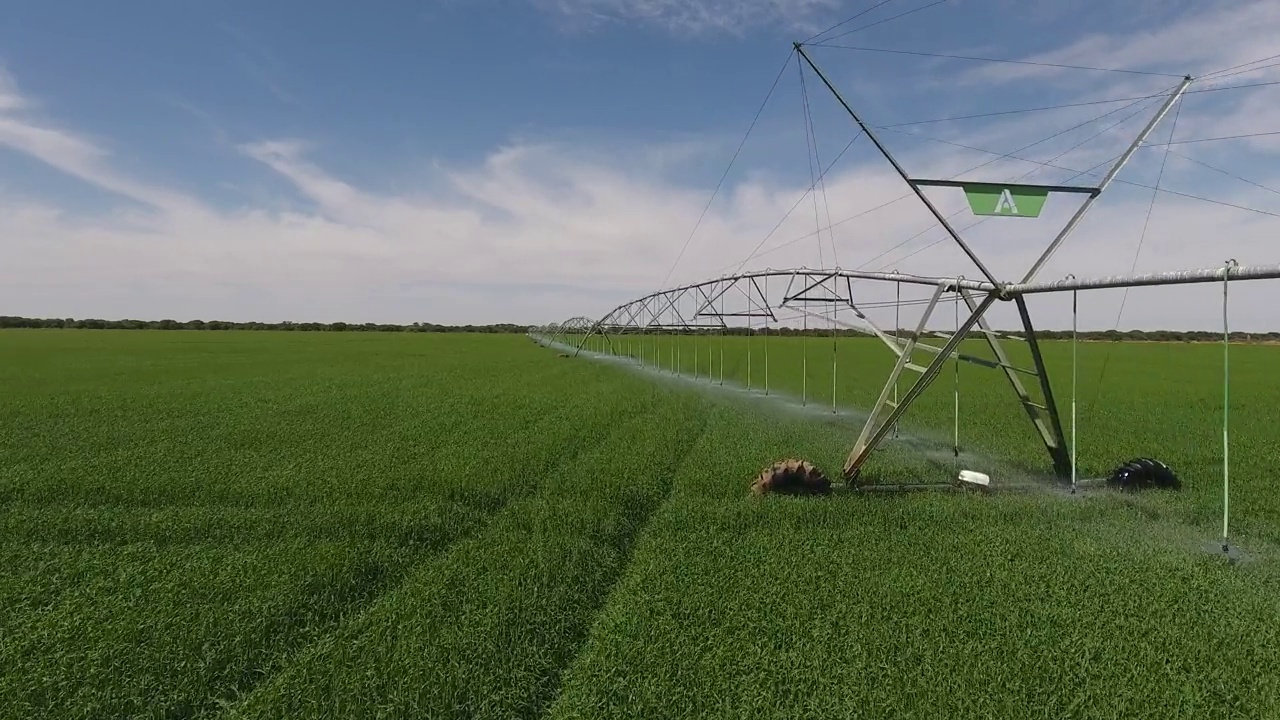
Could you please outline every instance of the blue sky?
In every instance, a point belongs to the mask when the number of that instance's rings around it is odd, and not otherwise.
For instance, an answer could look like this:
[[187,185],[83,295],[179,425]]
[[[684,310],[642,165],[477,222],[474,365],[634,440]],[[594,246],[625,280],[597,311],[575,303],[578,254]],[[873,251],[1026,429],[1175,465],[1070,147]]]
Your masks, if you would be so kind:
[[[578,314],[597,315],[664,282],[709,277],[747,257],[810,185],[799,75],[794,56],[719,196],[674,271],[672,264],[794,41],[869,9],[837,33],[885,20],[834,42],[850,45],[1199,75],[1275,54],[1280,11],[1270,2],[1055,2],[992,0],[841,2],[834,0],[443,0],[367,4],[282,1],[266,2],[10,2],[0,34],[0,227],[15,259],[0,270],[0,299],[8,315],[463,322],[540,322]],[[811,54],[869,121],[880,124],[1156,93],[1176,85],[1176,77],[984,63],[817,47]],[[1280,196],[1219,172],[1278,186],[1276,137],[1172,146],[1181,155],[1166,155],[1160,142],[1280,129],[1280,88],[1268,87],[1189,95],[1120,177],[1280,213]],[[1232,209],[1163,193],[1157,199],[1136,266],[1139,271],[1217,265],[1232,252],[1247,264],[1278,262],[1276,215]],[[883,139],[917,175],[952,175],[992,157],[903,132],[1006,152],[1121,107],[1125,103],[881,130]],[[1089,275],[1130,270],[1152,190],[1127,184],[1109,192],[1047,273]],[[856,268],[931,224],[918,208],[898,205],[752,260],[747,267],[833,264]],[[856,142],[826,180],[825,207],[796,210],[763,250],[893,198],[905,190],[864,138]],[[1155,109],[1156,99],[1027,151],[1035,159],[1050,158],[1136,110],[1129,122],[1057,161],[1079,171],[1115,156]],[[1041,221],[974,228],[974,239],[1006,274],[1015,275],[1070,209],[1057,200]],[[1152,291],[1130,300],[1123,325],[1184,326],[1210,320],[1196,292]],[[810,72],[805,78],[820,158],[829,163],[853,136],[849,121]],[[883,257],[905,270],[952,273],[961,262],[950,247],[929,245],[937,231]],[[1280,79],[1280,68],[1262,63],[1252,72],[1200,80],[1192,89]],[[981,179],[1011,179],[1036,167],[1004,160],[981,170]],[[1099,294],[1094,325],[1112,326],[1117,298]],[[1032,181],[1059,182],[1073,173],[1043,169]],[[937,201],[953,212],[964,200],[943,193]]]

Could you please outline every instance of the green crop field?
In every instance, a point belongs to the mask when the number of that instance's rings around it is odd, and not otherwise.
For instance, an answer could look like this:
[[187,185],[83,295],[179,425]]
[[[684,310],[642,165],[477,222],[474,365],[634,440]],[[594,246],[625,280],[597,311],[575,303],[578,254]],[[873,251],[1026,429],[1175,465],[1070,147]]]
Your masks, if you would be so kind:
[[[813,717],[1270,718],[1280,716],[1280,494],[1276,483],[1280,347],[1232,347],[1231,529],[1244,559],[1231,565],[1212,552],[1221,531],[1221,346],[1082,343],[1079,370],[1081,474],[1097,477],[1133,455],[1167,460],[1184,478],[1183,492],[1066,494],[1040,485],[1004,493],[752,498],[747,487],[760,468],[783,456],[803,456],[836,474],[893,357],[876,339],[770,338],[770,398],[731,389],[747,382],[748,341],[753,388],[763,390],[760,340],[732,337],[722,349],[705,338],[664,339],[662,373],[613,358],[565,358],[520,336],[356,333],[0,330],[0,696],[0,718],[496,718]],[[1000,479],[1046,473],[1048,459],[1001,375],[968,365],[960,368],[962,463]],[[949,366],[865,471],[873,479],[946,479],[959,467],[950,452],[953,371]],[[1046,351],[1064,413],[1070,389],[1070,347],[1050,342]],[[671,349],[679,350],[679,377],[669,370]]]

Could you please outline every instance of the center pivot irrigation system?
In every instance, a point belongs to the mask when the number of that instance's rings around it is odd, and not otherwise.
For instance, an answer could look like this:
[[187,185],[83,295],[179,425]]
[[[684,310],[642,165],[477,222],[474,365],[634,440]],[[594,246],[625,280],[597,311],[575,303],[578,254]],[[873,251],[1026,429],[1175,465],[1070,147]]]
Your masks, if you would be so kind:
[[[813,60],[802,43],[794,43],[794,51],[830,91],[834,98],[981,275],[981,279],[853,270],[800,268],[741,272],[655,292],[621,304],[597,320],[581,317],[529,330],[534,340],[576,356],[585,349],[625,356],[644,364],[685,368],[690,363],[680,356],[691,352],[695,378],[703,372],[712,383],[715,352],[711,337],[727,334],[747,334],[747,387],[753,384],[753,343],[760,343],[754,322],[764,325],[763,372],[765,393],[769,390],[768,326],[787,321],[821,322],[877,337],[897,358],[844,463],[842,477],[855,490],[886,489],[861,477],[869,457],[896,429],[900,419],[951,360],[985,366],[1004,375],[1048,453],[1055,476],[1077,487],[1075,448],[1074,354],[1069,443],[1026,301],[1028,295],[1071,292],[1074,336],[1077,292],[1090,290],[1221,282],[1223,291],[1224,353],[1227,345],[1226,306],[1229,282],[1280,278],[1280,265],[1242,266],[1231,260],[1220,267],[1151,274],[1037,281],[1037,275],[1193,82],[1184,75],[1096,186],[1000,183],[912,178]],[[1014,281],[998,280],[975,250],[921,189],[929,187],[962,188],[974,214],[995,217],[1037,217],[1049,194],[1072,194],[1083,198],[1078,208],[1020,277]],[[830,486],[807,461],[778,462],[763,472],[756,488]],[[1136,460],[1117,470],[1111,481],[1127,486],[1176,486],[1177,478],[1156,461]],[[995,332],[984,317],[997,302],[1012,303],[1021,321],[1020,334]],[[897,293],[894,301],[868,303],[855,298],[855,286],[890,284]],[[956,306],[955,327],[949,332],[926,330],[926,323],[947,303]],[[907,304],[924,305],[914,331],[903,332],[896,321],[897,310]],[[873,306],[895,308],[895,327],[891,330],[876,325],[865,313]],[[959,352],[962,340],[975,334],[991,349],[992,359]],[[1030,367],[1014,365],[1004,343],[1009,340],[1024,342],[1031,358]],[[987,476],[966,472],[946,487],[990,484]],[[902,300],[902,287],[922,286],[930,290],[926,300]],[[1226,420],[1224,415],[1224,506],[1226,499]],[[837,365],[832,348],[833,410]],[[839,312],[854,316],[856,323],[838,321]],[[693,344],[674,342],[677,336],[693,336]],[[745,320],[747,333],[729,325]],[[664,336],[673,339],[665,349],[659,339]],[[706,336],[705,351],[696,339]],[[722,341],[720,373],[724,373]],[[807,383],[801,391],[807,401]]]

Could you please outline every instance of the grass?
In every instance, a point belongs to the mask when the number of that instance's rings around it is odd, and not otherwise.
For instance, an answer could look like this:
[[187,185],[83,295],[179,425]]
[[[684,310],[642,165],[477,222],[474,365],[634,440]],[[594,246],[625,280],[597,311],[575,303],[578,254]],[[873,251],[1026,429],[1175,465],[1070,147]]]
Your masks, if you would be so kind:
[[[747,497],[748,478],[777,456],[800,455],[836,470],[857,431],[850,414],[829,415],[832,342],[770,339],[770,400],[727,392],[707,382],[670,381],[614,363],[567,358],[515,336],[332,333],[0,331],[0,380],[8,390],[0,419],[0,715],[18,717],[294,718],[313,717],[1273,717],[1280,712],[1279,498],[1272,488],[1276,347],[1233,347],[1232,523],[1250,559],[1231,566],[1204,550],[1220,530],[1220,347],[1088,344],[1081,349],[1081,459],[1093,475],[1134,454],[1169,460],[1188,482],[1184,493],[1070,498],[1044,491],[990,496],[836,497],[821,501]],[[1000,375],[968,365],[961,369],[962,445],[992,476],[1047,469],[1047,458]],[[867,468],[882,479],[950,474],[951,368],[902,424],[913,441],[890,443]],[[838,342],[836,398],[842,406],[868,406],[893,356],[875,341]],[[1069,391],[1069,348],[1056,342],[1047,349],[1061,403]],[[746,339],[726,343],[724,379],[746,383]],[[678,347],[682,374],[693,375],[693,344]],[[763,384],[760,345],[752,346],[752,385]],[[801,365],[809,367],[806,407],[798,407]]]

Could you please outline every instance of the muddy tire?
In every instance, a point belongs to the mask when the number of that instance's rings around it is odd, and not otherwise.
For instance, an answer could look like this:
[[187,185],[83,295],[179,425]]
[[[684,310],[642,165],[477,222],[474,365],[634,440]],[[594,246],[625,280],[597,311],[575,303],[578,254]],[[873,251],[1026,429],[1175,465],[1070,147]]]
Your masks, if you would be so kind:
[[809,462],[796,459],[789,459],[777,462],[762,471],[751,486],[751,492],[756,495],[773,494],[802,495],[826,495],[831,493],[831,482],[824,474]]

